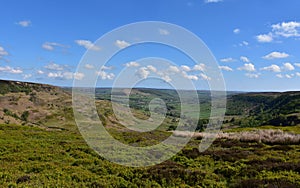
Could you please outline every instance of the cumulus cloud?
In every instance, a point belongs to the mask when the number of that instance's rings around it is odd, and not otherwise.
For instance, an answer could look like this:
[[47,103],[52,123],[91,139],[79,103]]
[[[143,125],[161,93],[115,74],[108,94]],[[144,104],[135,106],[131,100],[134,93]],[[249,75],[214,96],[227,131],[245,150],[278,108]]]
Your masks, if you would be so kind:
[[272,25],[272,30],[276,35],[286,37],[286,38],[291,37],[298,37],[300,36],[299,32],[300,26],[300,22],[291,21],[289,22],[284,22]]
[[8,66],[4,66],[6,67],[0,67],[0,72],[8,73],[15,74],[19,74],[23,73],[23,70],[20,68],[15,68]]
[[297,67],[300,67],[300,63],[295,63],[293,64]]
[[23,76],[23,80],[24,78],[25,80],[31,78],[32,76],[32,74],[24,74]]
[[199,76],[201,79],[209,81],[210,80],[212,79],[205,74],[201,73],[200,72]]
[[144,79],[145,79],[149,76],[150,72],[146,67],[142,67],[140,68],[136,71],[136,75],[141,78]]
[[29,20],[22,20],[24,21],[20,21],[16,23],[18,25],[22,27],[29,27],[31,25],[31,21]]
[[101,68],[101,70],[112,70],[114,68],[111,66],[107,66],[103,65]]
[[272,65],[265,67],[261,68],[261,70],[269,71],[274,72],[281,72],[281,68],[277,65],[273,64]]
[[293,78],[294,76],[294,74],[285,74],[285,77],[289,79]]
[[198,79],[199,78],[195,75],[191,75],[187,74],[184,70],[182,73],[183,77],[190,80],[194,80],[197,81]]
[[44,67],[46,69],[51,70],[60,71],[64,70],[65,67],[63,66],[52,62],[52,63],[49,64]]
[[249,58],[244,56],[241,56],[240,59],[242,61],[248,63],[250,62]]
[[84,47],[85,48],[88,50],[98,51],[102,49],[98,46],[93,44],[91,41],[87,40],[75,40],[75,43],[79,45],[80,46]]
[[263,57],[263,58],[268,60],[275,59],[280,59],[289,57],[289,54],[288,54],[284,52],[280,52],[274,51],[276,52],[271,52],[271,53]]
[[4,56],[8,56],[10,54],[3,48],[5,47],[0,46],[0,58],[1,60]]
[[98,76],[101,76],[99,77],[103,80],[113,80],[115,76],[113,73],[108,73],[102,70],[101,70],[97,72],[96,72]]
[[196,64],[193,68],[194,71],[204,71],[206,69],[206,65],[202,63],[200,64]]
[[169,35],[170,33],[168,30],[164,29],[159,29],[159,34],[162,35]]
[[222,62],[227,62],[225,63],[232,62],[236,62],[237,60],[233,58],[229,57],[230,58],[224,58],[219,60]]
[[246,41],[242,41],[239,45],[240,46],[248,46],[249,44],[250,43]]
[[288,62],[283,64],[283,69],[289,71],[295,70],[295,67],[290,63]]
[[[285,78],[290,79],[294,77],[296,75],[294,74],[284,74],[286,75],[281,74],[277,74],[276,77],[281,78]],[[297,76],[297,73],[296,74]]]
[[204,0],[205,3],[215,3],[222,2],[224,0]]
[[253,73],[246,73],[245,76],[247,76],[249,78],[259,78],[260,74],[258,72],[257,74]]
[[127,42],[123,40],[116,40],[115,43],[116,46],[121,49],[125,48],[131,45],[130,44],[130,43]]
[[64,77],[62,73],[60,72],[49,72],[47,76],[50,78],[63,78]]
[[85,75],[82,73],[77,72],[73,74],[74,78],[74,79],[78,80],[82,80],[83,79]]
[[226,71],[233,71],[233,69],[228,66],[219,66],[219,69]]
[[141,65],[139,63],[132,61],[133,62],[129,62],[124,65],[127,67],[138,67]]
[[189,66],[185,65],[181,65],[181,69],[186,72],[192,71],[191,70],[191,68]]
[[267,34],[265,34],[257,35],[256,38],[258,42],[264,43],[268,43],[273,41],[273,37],[271,33]]
[[238,70],[242,70],[250,72],[252,72],[256,71],[255,66],[251,63],[247,63],[245,64],[244,65],[244,66],[238,68]]
[[263,34],[256,36],[257,41],[266,43],[267,42],[271,42],[276,38],[282,37],[286,38],[293,37],[299,37],[300,35],[300,22],[291,21],[289,22],[283,22],[271,25],[272,31],[267,34]]
[[173,73],[179,73],[180,71],[180,69],[176,66],[169,66],[168,70]]
[[69,47],[62,44],[53,42],[44,42],[46,43],[42,44],[42,48],[46,50],[51,51],[55,50],[56,47],[67,48]]
[[235,34],[239,34],[240,33],[240,29],[237,28],[233,30],[234,35]]
[[297,71],[296,76],[300,77],[300,73],[298,72]]
[[148,65],[146,68],[150,71],[156,73],[154,72],[158,72],[157,71],[156,67],[152,66],[153,65]]
[[50,72],[46,75],[50,78],[65,80],[75,79],[77,80],[81,80],[83,79],[85,75],[82,73],[64,72],[59,71],[57,72]]
[[37,74],[41,75],[45,73],[43,72],[45,71],[39,70],[38,69]]
[[93,65],[89,64],[85,64],[84,67],[87,69],[94,69],[95,67]]

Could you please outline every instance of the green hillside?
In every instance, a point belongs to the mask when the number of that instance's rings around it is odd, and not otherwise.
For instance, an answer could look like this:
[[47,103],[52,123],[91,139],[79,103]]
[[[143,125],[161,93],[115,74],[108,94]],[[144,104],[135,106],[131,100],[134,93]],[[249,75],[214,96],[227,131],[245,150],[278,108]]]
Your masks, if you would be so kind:
[[[202,133],[196,133],[189,143],[175,156],[161,164],[149,167],[137,168],[126,167],[114,164],[95,153],[85,142],[77,128],[73,118],[71,94],[69,88],[62,88],[40,84],[5,81],[1,82],[0,106],[0,187],[165,187],[293,187],[300,187],[300,127],[298,121],[293,119],[294,123],[287,123],[295,116],[299,117],[299,92],[275,93],[229,93],[228,98],[228,107],[225,119],[224,129],[208,150],[200,153],[198,148],[203,136]],[[160,127],[153,131],[142,133],[126,129],[116,118],[112,110],[112,102],[109,97],[110,89],[96,89],[96,104],[99,117],[106,129],[114,138],[127,145],[142,147],[159,143],[172,134],[171,130],[176,128],[180,111],[178,97],[174,90],[162,90],[135,88],[130,95],[130,104],[132,108],[132,112],[137,118],[146,119],[149,115],[148,103],[154,98],[161,98],[165,100],[168,108],[168,115]],[[204,129],[210,110],[210,93],[206,91],[199,91],[201,111],[198,131]],[[185,137],[185,133],[177,132],[177,136]],[[119,91],[125,95],[129,90],[123,89]],[[276,115],[278,115],[281,124],[277,125]],[[257,122],[261,122],[254,125],[245,122]],[[191,104],[196,99],[189,99]],[[185,97],[189,98],[188,91]],[[189,121],[185,120],[186,127]]]

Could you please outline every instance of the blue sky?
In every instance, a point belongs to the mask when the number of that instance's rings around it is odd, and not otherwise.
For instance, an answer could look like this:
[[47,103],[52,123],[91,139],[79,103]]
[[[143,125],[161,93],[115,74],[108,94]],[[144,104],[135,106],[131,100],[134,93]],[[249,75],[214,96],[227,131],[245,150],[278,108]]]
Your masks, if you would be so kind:
[[[28,0],[24,1],[10,0],[1,0],[0,13],[0,79],[9,79],[45,83],[63,86],[72,86],[72,79],[83,79],[86,75],[79,73],[75,73],[77,65],[88,48],[101,53],[101,47],[94,45],[93,42],[106,33],[120,26],[141,21],[160,21],[172,23],[188,29],[202,39],[215,56],[223,73],[226,84],[228,90],[257,91],[275,91],[300,90],[300,1],[296,0],[253,0],[249,1],[243,0],[154,0],[150,1],[126,0],[94,0],[60,1],[56,0],[48,1]],[[210,79],[202,73],[193,71],[193,64],[171,50],[162,52],[163,47],[153,45],[148,48],[144,47],[128,49],[127,56],[118,58],[99,71],[99,86],[110,86],[121,70],[127,66],[136,67],[142,77],[149,75],[154,69],[135,65],[133,60],[157,53],[159,57],[170,59],[176,59],[180,73],[194,82],[198,89],[206,89],[203,83]],[[122,48],[131,44],[121,39],[114,44]],[[87,65],[86,69],[95,69],[92,65]],[[158,83],[157,87],[163,87]]]

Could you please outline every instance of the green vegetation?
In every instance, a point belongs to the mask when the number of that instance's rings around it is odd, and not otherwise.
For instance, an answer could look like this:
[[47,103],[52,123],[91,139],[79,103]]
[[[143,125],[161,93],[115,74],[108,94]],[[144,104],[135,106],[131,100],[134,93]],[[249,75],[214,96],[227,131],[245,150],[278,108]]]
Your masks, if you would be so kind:
[[[114,164],[106,160],[94,152],[85,142],[78,131],[74,121],[69,88],[64,90],[51,86],[37,84],[2,81],[3,88],[0,98],[0,187],[256,187],[300,187],[300,147],[299,143],[300,125],[299,121],[300,111],[300,92],[274,93],[229,93],[223,131],[206,152],[199,153],[198,148],[203,136],[195,136],[183,150],[169,160],[159,165],[142,168],[131,168]],[[161,125],[154,131],[143,133],[128,130],[117,121],[112,109],[112,102],[110,96],[111,89],[96,89],[96,105],[99,117],[110,134],[121,142],[133,146],[146,146],[156,144],[165,139],[176,129],[180,115],[180,102],[176,91],[172,90],[144,89],[133,89],[129,95],[131,110],[135,117],[146,120],[149,116],[148,103],[155,98],[160,98],[165,101],[167,108],[167,116]],[[197,131],[203,131],[209,123],[210,107],[210,93],[205,91],[198,91],[201,113],[196,112],[195,99],[191,98],[186,90],[184,105],[189,105],[189,114],[192,118],[184,118],[184,126],[188,126],[193,122],[198,122]],[[124,96],[128,94],[126,89],[121,89],[117,91]],[[199,114],[201,119],[195,119]],[[160,108],[155,110],[160,113]]]
[[12,82],[0,80],[0,94],[3,95],[11,92],[13,93],[22,92],[26,92],[24,93],[28,94],[32,91],[30,86],[22,84],[18,84],[17,82]]
[[[191,141],[183,150],[171,159],[159,165],[143,168],[132,168],[116,165],[105,160],[88,147],[78,132],[65,130],[51,130],[47,131],[41,128],[15,125],[0,125],[0,184],[4,187],[51,187],[55,186],[62,187],[180,187],[243,187],[247,185],[251,187],[269,186],[282,187],[300,187],[300,161],[299,157],[300,151],[300,145],[285,145],[279,144],[271,145],[254,142],[244,142],[233,140],[218,139],[206,152],[199,153],[197,147],[201,140],[196,139]],[[118,132],[111,133],[125,142],[143,142],[144,137],[136,134],[118,137]]]

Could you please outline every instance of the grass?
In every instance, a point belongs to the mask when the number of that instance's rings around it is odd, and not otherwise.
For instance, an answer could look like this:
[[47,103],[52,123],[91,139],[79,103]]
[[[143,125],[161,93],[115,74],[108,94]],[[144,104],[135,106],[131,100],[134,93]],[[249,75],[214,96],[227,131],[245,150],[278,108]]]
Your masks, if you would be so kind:
[[[197,148],[201,140],[193,139],[184,149],[171,159],[159,165],[145,168],[133,168],[116,165],[104,159],[88,147],[78,132],[66,130],[55,130],[47,131],[41,128],[16,125],[0,125],[0,184],[4,187],[51,187],[55,186],[62,187],[198,187],[240,187],[240,185],[248,185],[248,187],[277,186],[300,187],[300,161],[299,157],[300,151],[300,145],[267,144],[254,142],[244,142],[236,140],[219,139],[206,151],[200,154]],[[143,135],[126,133],[126,135],[112,131],[116,138],[127,143],[139,140]],[[142,145],[145,140],[140,140]],[[161,133],[156,135],[160,137]]]

